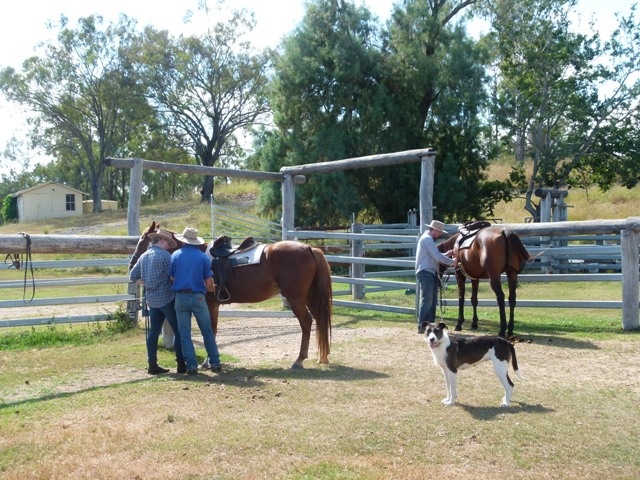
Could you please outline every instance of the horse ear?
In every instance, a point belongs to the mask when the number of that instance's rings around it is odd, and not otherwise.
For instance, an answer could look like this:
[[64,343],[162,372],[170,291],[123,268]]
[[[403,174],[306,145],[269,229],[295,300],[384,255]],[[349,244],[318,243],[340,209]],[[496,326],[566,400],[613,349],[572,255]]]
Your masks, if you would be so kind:
[[442,322],[441,321],[438,325],[438,328],[442,330],[446,330],[447,328],[446,324]]

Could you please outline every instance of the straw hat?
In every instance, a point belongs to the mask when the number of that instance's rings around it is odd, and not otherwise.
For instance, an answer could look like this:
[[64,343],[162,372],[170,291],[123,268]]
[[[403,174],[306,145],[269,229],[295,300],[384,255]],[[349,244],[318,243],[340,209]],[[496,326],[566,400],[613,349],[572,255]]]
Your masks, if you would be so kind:
[[190,227],[186,227],[182,234],[177,234],[176,237],[179,240],[184,243],[194,245],[202,245],[205,243],[202,237],[197,236],[198,230]]
[[173,238],[171,232],[169,232],[165,230],[160,229],[155,232],[149,233],[149,235],[148,235],[151,239],[160,238],[166,239],[168,241],[169,245],[172,249],[177,247],[177,244]]
[[449,234],[444,229],[444,223],[440,221],[434,220],[426,227],[441,232],[445,234]]

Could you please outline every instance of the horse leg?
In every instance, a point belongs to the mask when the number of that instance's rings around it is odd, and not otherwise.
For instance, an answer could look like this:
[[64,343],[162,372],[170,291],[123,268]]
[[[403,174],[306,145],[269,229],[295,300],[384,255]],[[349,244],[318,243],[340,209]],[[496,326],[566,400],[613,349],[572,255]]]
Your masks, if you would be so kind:
[[458,299],[459,303],[458,316],[458,320],[454,331],[462,331],[462,326],[465,320],[464,315],[464,306],[465,286],[466,278],[460,270],[456,270],[456,280],[458,288]]
[[308,309],[307,309],[305,300],[299,298],[294,300],[287,298],[287,300],[300,325],[302,333],[300,351],[298,357],[291,367],[293,369],[300,369],[304,368],[303,364],[304,360],[308,358],[308,354],[312,324],[313,320],[312,316]]
[[471,300],[473,311],[473,315],[471,329],[476,331],[478,328],[478,318],[477,314],[478,296],[479,281],[480,280],[476,279],[471,280],[472,289]]
[[499,336],[504,337],[506,333],[507,326],[505,310],[505,298],[503,290],[502,290],[500,274],[498,274],[496,278],[490,278],[490,284],[492,289],[495,294],[499,309],[500,321],[500,325]]
[[510,310],[509,320],[507,332],[508,336],[513,336],[514,324],[514,312],[516,304],[517,275],[518,274],[514,271],[509,270],[507,273],[508,284],[509,290],[509,295],[508,299]]
[[217,333],[217,329],[219,314],[219,310],[220,304],[215,298],[215,293],[207,293],[205,298],[206,298],[207,305],[209,312],[210,317],[211,325],[214,335],[218,334]]

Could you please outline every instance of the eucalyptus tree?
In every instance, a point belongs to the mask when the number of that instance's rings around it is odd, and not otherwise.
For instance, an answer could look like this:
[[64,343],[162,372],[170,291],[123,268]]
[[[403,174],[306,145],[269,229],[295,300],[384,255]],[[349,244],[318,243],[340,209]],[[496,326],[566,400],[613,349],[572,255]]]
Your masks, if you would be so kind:
[[[244,12],[235,11],[229,20],[218,22],[207,33],[200,36],[185,36],[173,37],[166,31],[159,31],[147,26],[141,39],[139,60],[141,64],[148,97],[156,109],[165,128],[181,147],[192,153],[203,166],[229,165],[237,151],[238,143],[237,134],[265,120],[270,110],[266,97],[267,73],[269,58],[267,52],[255,50],[250,43],[242,38],[256,26],[253,18]],[[208,201],[213,192],[213,178],[206,175],[201,192],[202,201]]]
[[69,27],[67,17],[61,16],[57,38],[44,46],[43,54],[26,59],[20,72],[10,67],[0,70],[0,89],[9,100],[22,104],[35,114],[31,119],[32,142],[60,162],[76,162],[90,186],[94,211],[100,211],[106,157],[122,149],[138,124],[150,114],[127,52],[135,35],[135,22],[123,15],[119,20],[104,27],[102,16],[91,16],[79,19],[76,29]]
[[538,221],[539,205],[533,200],[536,187],[588,186],[593,184],[607,189],[617,181],[631,188],[640,180],[640,152],[638,139],[640,132],[640,49],[640,28],[635,19],[635,6],[628,18],[620,18],[618,27],[609,40],[602,40],[597,33],[582,34],[575,31],[570,17],[576,6],[576,0],[501,0],[492,4],[492,28],[497,48],[500,81],[496,101],[497,116],[518,160],[532,159],[533,171],[528,180],[525,209]]

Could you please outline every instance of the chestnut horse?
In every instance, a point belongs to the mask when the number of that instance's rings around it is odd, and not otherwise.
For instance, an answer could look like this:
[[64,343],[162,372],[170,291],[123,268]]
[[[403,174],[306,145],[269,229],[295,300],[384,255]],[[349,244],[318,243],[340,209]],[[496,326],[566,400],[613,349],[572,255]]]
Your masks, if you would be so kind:
[[[316,322],[316,332],[319,363],[327,364],[330,347],[332,304],[332,288],[330,266],[321,250],[296,241],[280,241],[266,246],[262,254],[260,263],[241,266],[233,269],[233,277],[227,280],[228,300],[224,301],[218,300],[215,293],[207,293],[206,298],[209,309],[213,331],[217,332],[220,305],[232,303],[255,303],[264,301],[281,293],[298,319],[302,332],[302,337],[299,355],[291,368],[303,368],[303,361],[308,357],[308,353],[313,317]],[[160,227],[153,222],[141,235],[129,267],[131,269],[141,254],[145,252],[150,242],[149,234]],[[183,245],[175,239],[179,248]]]
[[[512,336],[514,328],[514,312],[516,301],[517,275],[521,273],[530,257],[529,253],[518,236],[509,229],[496,225],[492,225],[478,231],[473,242],[469,248],[461,248],[458,252],[458,267],[455,272],[458,289],[458,298],[459,304],[457,325],[454,330],[461,331],[464,320],[464,310],[465,282],[467,278],[471,281],[472,288],[471,301],[473,309],[472,329],[478,329],[478,321],[477,312],[479,279],[488,279],[491,287],[496,296],[500,317],[500,325],[499,336]],[[501,283],[501,276],[502,272],[506,273],[509,292],[508,300],[510,311],[508,327],[507,326],[505,308],[505,297]],[[455,247],[461,233],[457,233],[437,246],[440,251],[445,252]]]

